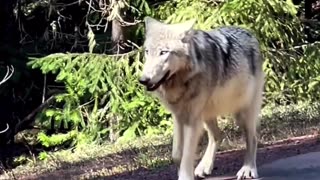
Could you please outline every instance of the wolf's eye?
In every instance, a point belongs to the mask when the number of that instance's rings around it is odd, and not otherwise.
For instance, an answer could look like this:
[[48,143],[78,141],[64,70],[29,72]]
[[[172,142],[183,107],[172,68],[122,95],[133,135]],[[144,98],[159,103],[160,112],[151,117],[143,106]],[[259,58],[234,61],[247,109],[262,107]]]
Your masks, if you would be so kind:
[[160,56],[164,55],[170,52],[167,50],[163,50],[161,51],[160,52]]
[[146,48],[145,53],[146,54],[150,53],[149,52]]

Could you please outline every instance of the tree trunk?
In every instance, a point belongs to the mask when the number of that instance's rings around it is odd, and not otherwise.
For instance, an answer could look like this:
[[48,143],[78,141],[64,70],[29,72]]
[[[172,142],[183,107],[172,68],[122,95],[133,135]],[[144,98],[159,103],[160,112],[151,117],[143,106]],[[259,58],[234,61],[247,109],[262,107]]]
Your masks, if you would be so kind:
[[[126,41],[130,39],[130,32],[135,25],[130,25],[123,26],[118,18],[117,18],[112,21],[112,53],[115,54],[120,54],[128,52],[132,50],[133,49],[131,44]],[[120,15],[124,22],[132,22],[134,21],[133,16],[128,10],[127,12],[127,8],[124,8],[120,10]]]
[[126,47],[124,43],[125,42],[126,42],[125,27],[122,27],[120,23],[117,19],[114,19],[112,22],[112,53],[115,54],[122,54],[126,52],[127,52]]
[[14,45],[14,46],[18,45],[19,39],[19,37],[15,21],[14,14],[14,8],[17,2],[17,0],[6,0],[2,2],[0,8],[0,16],[2,20],[0,22],[0,42],[7,45]]
[[307,19],[311,19],[312,17],[312,6],[313,0],[305,0],[305,18]]

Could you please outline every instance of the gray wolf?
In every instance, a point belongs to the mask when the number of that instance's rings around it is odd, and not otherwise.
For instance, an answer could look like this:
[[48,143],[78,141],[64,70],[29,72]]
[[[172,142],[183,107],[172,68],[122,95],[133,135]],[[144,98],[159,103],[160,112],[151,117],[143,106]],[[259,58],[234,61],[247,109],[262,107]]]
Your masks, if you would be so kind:
[[[145,28],[146,32],[144,44],[145,54],[145,60],[139,82],[146,87],[147,91],[152,92],[171,113],[173,117],[174,127],[172,155],[173,161],[177,164],[179,180],[193,180],[195,176],[202,177],[211,173],[214,166],[215,155],[222,139],[222,133],[217,124],[217,116],[233,115],[237,123],[244,131],[246,143],[246,151],[242,168],[236,173],[237,179],[250,178],[258,178],[256,163],[257,139],[257,132],[261,107],[264,82],[264,73],[262,69],[263,60],[260,50],[258,40],[247,30],[239,27],[231,26],[220,27],[209,31],[197,30],[193,28],[196,20],[190,20],[182,23],[168,24],[161,22],[150,17],[145,17]],[[208,145],[201,160],[194,170],[194,162],[197,146],[204,129],[208,133]]]

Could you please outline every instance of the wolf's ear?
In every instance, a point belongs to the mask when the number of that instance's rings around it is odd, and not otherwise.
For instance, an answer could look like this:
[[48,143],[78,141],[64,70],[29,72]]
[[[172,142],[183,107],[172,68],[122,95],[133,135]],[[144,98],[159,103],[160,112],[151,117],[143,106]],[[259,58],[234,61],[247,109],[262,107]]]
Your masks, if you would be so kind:
[[144,18],[146,32],[148,33],[151,29],[156,28],[158,26],[164,24],[159,21],[151,17],[147,16]]
[[184,31],[188,31],[192,29],[194,26],[196,22],[196,19],[191,19],[182,23],[174,24],[175,27],[174,28],[178,29],[179,31],[179,29]]
[[196,22],[196,19],[193,19],[186,21],[182,23],[174,24],[171,26],[173,31],[177,34],[182,38],[184,38],[193,28]]
[[182,34],[182,39],[180,40],[184,43],[189,43],[192,38],[192,36],[196,33],[194,31],[190,30],[186,32],[185,32],[183,36]]

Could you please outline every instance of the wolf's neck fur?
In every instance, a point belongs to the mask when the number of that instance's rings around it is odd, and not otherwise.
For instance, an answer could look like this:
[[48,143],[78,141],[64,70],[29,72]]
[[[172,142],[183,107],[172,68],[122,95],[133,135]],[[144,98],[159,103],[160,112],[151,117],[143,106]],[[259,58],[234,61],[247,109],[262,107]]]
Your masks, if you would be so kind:
[[168,79],[165,83],[161,85],[158,91],[159,94],[161,99],[172,105],[177,104],[183,99],[193,95],[191,93],[191,95],[185,92],[190,92],[188,90],[190,82],[193,80],[193,77],[188,76],[192,70],[190,68],[186,68],[177,72]]

